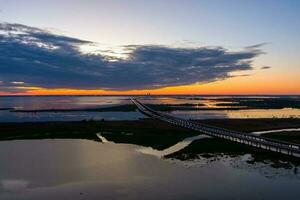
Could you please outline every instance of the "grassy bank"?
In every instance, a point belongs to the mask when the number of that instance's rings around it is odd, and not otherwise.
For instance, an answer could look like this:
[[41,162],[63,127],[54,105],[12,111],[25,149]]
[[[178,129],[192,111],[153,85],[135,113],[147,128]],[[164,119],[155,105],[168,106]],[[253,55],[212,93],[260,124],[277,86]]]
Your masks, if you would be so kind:
[[[0,140],[17,139],[40,138],[74,138],[91,139],[98,140],[94,133],[102,133],[115,140],[122,142],[123,139],[130,138],[136,138],[135,144],[149,143],[146,146],[155,146],[160,149],[186,137],[197,135],[200,133],[189,130],[173,126],[164,122],[148,119],[144,120],[130,121],[89,121],[67,122],[45,122],[23,123],[0,123]],[[239,131],[249,132],[265,130],[289,128],[296,128],[300,127],[300,119],[217,119],[213,120],[198,120],[198,122]],[[269,133],[263,135],[268,137],[273,138],[300,143],[300,136],[298,132],[290,132],[286,133]]]
[[100,133],[109,139],[119,143],[129,143],[147,146],[151,146],[158,149],[163,149],[189,136],[198,134],[200,134],[186,129],[175,127],[159,121],[147,120],[140,120],[138,121],[90,121],[68,122],[50,122],[28,123],[0,123],[0,140],[29,139],[67,138],[99,140],[95,134]]
[[[117,143],[121,143],[134,144],[149,147],[160,150],[167,148],[173,145],[187,137],[199,135],[199,132],[197,132],[173,126],[164,122],[148,119],[135,121],[89,121],[67,122],[47,122],[25,123],[0,123],[0,140],[33,139],[53,139],[57,138],[72,139],[84,139],[100,141],[95,133],[100,133],[110,141]],[[275,165],[281,165],[281,162],[274,162],[282,160],[299,164],[299,159],[249,147],[248,146],[220,139],[211,139],[209,138],[195,141],[190,145],[184,149],[173,154],[166,156],[168,158],[174,158],[182,160],[194,159],[200,155],[206,157],[212,157],[220,154],[224,155],[235,156],[242,155],[246,153],[252,154],[255,161],[273,160]],[[199,120],[199,122],[235,130],[248,132],[275,129],[292,128],[298,128],[300,125],[300,119],[219,119],[215,120]],[[280,133],[269,133],[263,135],[268,137],[298,143],[300,144],[300,132],[282,132]]]

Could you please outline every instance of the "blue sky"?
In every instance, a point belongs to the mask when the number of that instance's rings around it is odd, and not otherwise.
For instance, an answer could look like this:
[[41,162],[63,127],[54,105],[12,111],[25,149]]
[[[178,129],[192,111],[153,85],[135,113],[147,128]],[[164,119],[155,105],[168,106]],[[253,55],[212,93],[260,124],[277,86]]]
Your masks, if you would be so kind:
[[300,32],[300,2],[296,0],[262,0],[252,1],[238,0],[182,1],[169,0],[161,1],[111,0],[104,1],[94,0],[28,0],[24,1],[14,0],[0,0],[0,19],[4,21],[23,24],[32,26],[52,28],[67,32],[73,36],[98,42],[122,44],[148,44],[150,43],[169,44],[186,40],[208,45],[226,45],[236,47],[250,45],[262,42],[269,42],[274,43],[281,41],[290,44],[300,43],[298,36]]
[[24,1],[16,0],[0,0],[0,22],[17,23],[49,30],[72,37],[110,45],[171,45],[187,47],[192,46],[220,46],[233,51],[238,51],[244,47],[262,43],[267,43],[260,48],[265,54],[254,59],[253,67],[271,66],[271,71],[275,74],[283,74],[287,80],[289,75],[300,73],[299,65],[300,39],[300,1],[296,0],[208,0],[204,1],[188,0],[184,1],[172,0],[159,1],[153,0],[149,1],[125,0],[109,0],[105,1],[93,0],[28,0]]

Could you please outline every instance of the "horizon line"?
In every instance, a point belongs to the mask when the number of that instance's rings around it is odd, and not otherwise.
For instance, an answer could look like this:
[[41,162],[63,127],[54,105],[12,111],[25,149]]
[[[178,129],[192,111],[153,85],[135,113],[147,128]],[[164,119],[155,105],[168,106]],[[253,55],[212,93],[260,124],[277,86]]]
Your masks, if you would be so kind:
[[300,96],[300,94],[271,94],[265,93],[267,94],[47,94],[39,94],[35,95],[31,94],[18,94],[4,95],[0,95],[0,97],[26,97],[26,96],[30,97],[38,96],[36,97],[59,96]]

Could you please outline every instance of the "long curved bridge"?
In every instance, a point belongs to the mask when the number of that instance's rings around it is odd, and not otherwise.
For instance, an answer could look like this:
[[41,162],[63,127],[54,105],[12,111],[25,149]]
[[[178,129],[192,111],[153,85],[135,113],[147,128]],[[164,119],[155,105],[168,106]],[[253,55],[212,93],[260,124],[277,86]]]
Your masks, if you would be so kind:
[[258,148],[289,155],[296,157],[300,157],[300,145],[298,144],[272,139],[250,133],[245,133],[226,129],[199,123],[193,121],[187,120],[172,116],[168,114],[154,110],[145,105],[135,98],[131,98],[131,100],[137,107],[139,111],[148,116],[152,118],[160,120],[178,126],[198,131],[204,134],[214,137],[221,138],[235,142],[240,143]]

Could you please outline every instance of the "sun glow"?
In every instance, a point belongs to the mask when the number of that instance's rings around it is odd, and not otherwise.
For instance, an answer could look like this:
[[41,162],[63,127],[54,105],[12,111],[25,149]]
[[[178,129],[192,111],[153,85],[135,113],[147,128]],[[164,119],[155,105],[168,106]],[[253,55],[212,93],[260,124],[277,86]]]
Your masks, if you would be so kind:
[[[208,95],[221,94],[219,95],[234,94],[240,95],[247,94],[300,94],[300,80],[296,79],[296,77],[283,77],[279,74],[275,74],[267,80],[263,75],[259,76],[236,77],[225,80],[204,84],[197,84],[182,86],[167,87],[158,89],[140,90],[114,91],[98,89],[100,90],[93,89],[89,90],[82,89],[64,88],[60,88],[50,89],[39,87],[33,87],[19,86],[15,89],[24,90],[23,92],[13,93],[14,95],[144,95],[149,93],[156,95],[187,94],[199,94]],[[11,95],[11,93],[0,92],[0,95]],[[283,81],[278,82],[280,76]]]
[[117,61],[121,59],[128,59],[129,56],[128,56],[132,50],[124,46],[116,46],[97,43],[88,43],[79,46],[79,51],[83,53],[83,54],[100,55],[104,57],[107,61],[112,62]]

